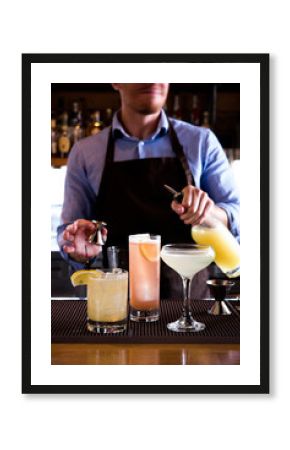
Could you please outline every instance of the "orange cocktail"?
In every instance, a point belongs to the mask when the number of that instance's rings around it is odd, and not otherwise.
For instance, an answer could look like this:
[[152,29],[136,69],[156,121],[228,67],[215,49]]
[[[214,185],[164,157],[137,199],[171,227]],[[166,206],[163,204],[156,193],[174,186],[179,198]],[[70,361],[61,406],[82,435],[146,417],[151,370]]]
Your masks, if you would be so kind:
[[130,308],[130,319],[134,321],[145,321],[149,322],[158,320],[160,315],[160,247],[161,241],[160,236],[155,236],[147,234],[129,235],[129,286]]

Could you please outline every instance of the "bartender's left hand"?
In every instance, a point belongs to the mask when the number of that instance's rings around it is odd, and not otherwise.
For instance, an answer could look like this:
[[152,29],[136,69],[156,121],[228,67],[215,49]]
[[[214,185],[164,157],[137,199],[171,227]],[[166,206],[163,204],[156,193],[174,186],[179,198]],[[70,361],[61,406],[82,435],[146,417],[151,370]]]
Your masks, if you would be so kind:
[[215,206],[214,202],[210,198],[207,193],[198,188],[191,186],[187,186],[182,190],[183,194],[182,204],[172,200],[171,207],[173,211],[177,213],[182,221],[186,224],[196,225],[201,224],[210,216]]

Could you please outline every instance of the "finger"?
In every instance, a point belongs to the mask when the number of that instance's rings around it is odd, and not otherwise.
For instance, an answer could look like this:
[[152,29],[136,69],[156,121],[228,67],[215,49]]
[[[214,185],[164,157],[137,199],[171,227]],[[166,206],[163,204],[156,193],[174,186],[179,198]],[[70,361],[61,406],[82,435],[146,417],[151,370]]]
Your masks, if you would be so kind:
[[74,224],[70,224],[64,229],[63,236],[64,238],[70,240],[69,236],[74,236],[75,234],[75,229]]
[[74,240],[74,235],[66,230],[63,233],[63,238],[64,240],[73,242]]
[[102,249],[103,248],[99,245],[94,245],[88,244],[90,245],[86,245],[85,251],[87,252],[85,254],[87,259],[91,259],[97,256],[101,253]]
[[73,226],[74,225],[75,230],[77,230],[81,228],[85,229],[91,232],[94,232],[96,228],[96,226],[93,222],[83,219],[78,219],[74,222]]
[[79,262],[83,263],[90,259],[92,259],[97,256],[98,256],[102,249],[102,247],[97,245],[88,245],[83,247],[82,251],[81,251],[75,248],[77,247],[71,246],[66,246],[68,245],[63,246],[63,250],[72,258]]
[[205,196],[203,196],[201,201],[197,212],[190,218],[186,221],[184,223],[193,225],[197,225],[202,223],[207,217],[208,216],[213,205],[213,201],[205,194]]
[[70,254],[75,252],[75,247],[71,245],[64,245],[63,247],[63,251],[66,253]]
[[211,201],[206,193],[205,193],[201,196],[200,201],[200,202],[198,210],[200,216],[203,215],[206,208],[211,202]]
[[206,220],[209,215],[213,205],[211,202],[208,202],[205,207],[203,212],[197,220],[192,223],[192,225],[196,225],[201,224]]
[[179,215],[183,214],[185,210],[185,208],[179,203],[175,201],[172,201],[171,203],[171,207],[173,211]]
[[186,220],[187,220],[195,214],[194,210],[194,206],[193,205],[185,211],[184,214],[183,214],[180,216],[181,220],[185,221]]
[[197,189],[193,192],[192,199],[192,203],[190,206],[181,217],[182,220],[185,221],[189,220],[192,217],[198,212],[200,206],[200,202],[202,194],[202,193],[203,192],[198,189]]
[[[97,245],[95,244],[90,242],[87,238],[83,233],[79,231],[76,235],[75,237],[74,244],[76,253],[81,257],[84,258],[88,252],[88,250],[91,256],[92,254],[93,253],[89,250]],[[94,249],[93,254],[94,257],[97,252]]]
[[199,203],[197,207],[194,205],[192,206],[192,210],[193,214],[189,217],[186,218],[185,221],[186,224],[190,223],[193,224],[193,222],[198,221],[203,213],[207,203],[209,200],[208,195],[204,192],[200,194],[198,199]]
[[86,261],[95,258],[101,252],[102,248],[101,246],[97,245],[85,244],[81,250],[76,249],[75,255],[76,254],[78,259],[81,259]]
[[199,207],[200,209],[200,204],[202,197],[205,193],[199,189],[195,189],[193,196],[192,202],[192,206],[193,212],[194,214],[198,213]]
[[187,209],[191,206],[192,202],[193,190],[195,189],[191,186],[188,186],[182,190],[183,194],[182,206],[186,209]]

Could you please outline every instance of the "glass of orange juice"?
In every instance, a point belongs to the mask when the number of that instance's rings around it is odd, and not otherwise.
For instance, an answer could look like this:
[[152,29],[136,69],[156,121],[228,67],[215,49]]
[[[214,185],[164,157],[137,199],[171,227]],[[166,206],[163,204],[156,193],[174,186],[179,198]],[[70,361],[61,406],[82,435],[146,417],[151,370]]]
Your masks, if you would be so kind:
[[129,288],[130,320],[140,322],[150,322],[157,321],[160,316],[160,253],[161,237],[157,235],[143,234],[129,236]]
[[192,237],[195,242],[200,245],[209,245],[214,249],[215,255],[215,259],[214,261],[219,268],[224,272],[227,277],[232,278],[240,276],[240,247],[238,242],[225,225],[224,226],[221,222],[214,221],[204,224],[193,226],[191,230]]

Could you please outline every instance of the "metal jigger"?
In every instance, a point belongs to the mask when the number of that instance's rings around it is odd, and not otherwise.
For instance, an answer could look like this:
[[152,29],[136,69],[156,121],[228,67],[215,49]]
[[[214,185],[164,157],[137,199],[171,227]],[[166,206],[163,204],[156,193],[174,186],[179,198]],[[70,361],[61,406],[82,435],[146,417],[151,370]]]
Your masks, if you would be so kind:
[[92,222],[96,225],[96,229],[94,233],[89,237],[89,242],[92,243],[103,246],[105,243],[105,239],[102,234],[102,229],[107,225],[105,222],[101,221],[92,220]]
[[215,303],[208,312],[209,314],[216,315],[230,315],[231,312],[226,304],[224,300],[226,296],[232,287],[236,282],[229,280],[217,279],[207,280],[207,285],[209,286],[211,294],[215,299]]

